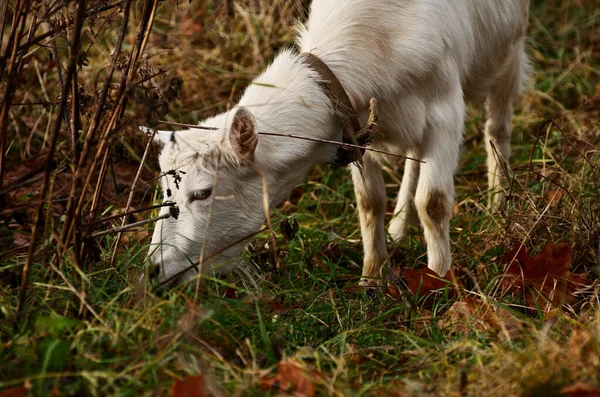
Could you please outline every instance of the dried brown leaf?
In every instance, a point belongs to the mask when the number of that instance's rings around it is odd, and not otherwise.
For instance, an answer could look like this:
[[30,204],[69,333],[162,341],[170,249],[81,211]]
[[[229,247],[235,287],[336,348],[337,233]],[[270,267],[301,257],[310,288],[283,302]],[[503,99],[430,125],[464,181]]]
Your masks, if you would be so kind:
[[572,385],[564,388],[559,391],[567,397],[600,397],[600,389],[586,384],[582,382],[577,382]]
[[454,296],[458,287],[463,287],[462,282],[458,280],[452,270],[447,273],[445,277],[441,277],[428,268],[424,268],[420,269],[404,269],[403,274],[406,280],[407,287],[414,295],[425,296],[433,292],[448,289],[451,296]]
[[578,286],[584,284],[587,277],[585,274],[572,274],[568,270],[572,260],[571,249],[571,244],[564,243],[554,244],[549,240],[539,254],[532,258],[523,246],[519,245],[504,254],[504,261],[508,265],[502,285],[506,289],[523,294],[528,305],[532,307],[541,307],[544,311],[548,311],[554,306],[572,302],[574,298],[574,293]]
[[512,334],[520,329],[520,325],[517,319],[509,312],[499,307],[495,307],[488,302],[477,298],[468,297],[463,301],[459,301],[454,303],[447,313],[447,318],[443,324],[452,331],[461,334],[467,334],[471,329],[495,333],[505,331]]
[[285,358],[277,364],[277,374],[274,376],[266,377],[261,380],[260,384],[263,389],[278,392],[282,391],[287,392],[299,397],[313,397],[317,393],[314,384],[320,376],[316,370],[303,367],[302,364],[290,358]]
[[11,388],[0,391],[0,397],[25,397],[28,390],[24,387],[20,387],[18,388]]
[[201,375],[189,376],[181,380],[176,378],[174,381],[171,390],[171,397],[203,397],[206,395],[205,390],[205,385],[204,376],[200,374]]

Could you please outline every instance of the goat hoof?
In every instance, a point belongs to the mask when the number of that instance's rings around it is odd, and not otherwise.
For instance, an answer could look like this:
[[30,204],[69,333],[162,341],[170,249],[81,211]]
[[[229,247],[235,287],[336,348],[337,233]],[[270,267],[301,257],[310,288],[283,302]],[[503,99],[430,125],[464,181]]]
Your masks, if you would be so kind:
[[388,233],[391,239],[395,242],[399,241],[403,239],[406,233],[406,225],[400,224],[403,222],[393,220],[388,227]]
[[359,286],[361,287],[372,288],[381,287],[383,284],[381,279],[380,278],[366,277],[362,277],[359,282]]

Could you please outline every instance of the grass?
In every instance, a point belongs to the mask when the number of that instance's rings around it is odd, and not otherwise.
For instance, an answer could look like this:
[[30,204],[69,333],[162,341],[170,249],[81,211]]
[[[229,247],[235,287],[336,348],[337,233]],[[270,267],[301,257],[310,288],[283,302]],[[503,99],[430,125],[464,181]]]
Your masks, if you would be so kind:
[[[600,188],[598,147],[600,134],[600,50],[597,38],[600,11],[593,1],[576,0],[532,1],[529,50],[534,66],[533,82],[514,118],[511,196],[499,213],[490,214],[485,207],[485,159],[481,130],[484,116],[478,108],[470,108],[459,172],[456,177],[457,197],[451,228],[452,250],[464,289],[414,296],[398,269],[426,266],[424,241],[418,229],[411,230],[407,240],[391,245],[390,290],[367,291],[356,288],[363,257],[349,172],[319,166],[272,217],[275,224],[293,217],[300,227],[293,237],[276,228],[281,268],[277,270],[266,247],[268,234],[259,235],[246,255],[256,275],[255,284],[236,273],[203,281],[197,301],[194,286],[143,291],[137,284],[150,238],[151,226],[126,234],[118,245],[115,266],[111,266],[116,236],[104,236],[87,245],[85,268],[73,248],[56,250],[66,210],[59,200],[69,196],[70,177],[57,174],[50,179],[54,204],[45,206],[45,229],[32,261],[30,281],[22,311],[17,313],[20,279],[26,253],[14,249],[29,241],[35,212],[15,206],[35,204],[39,183],[15,190],[3,199],[0,255],[0,389],[25,387],[30,395],[167,396],[175,379],[202,373],[208,395],[277,395],[279,390],[263,388],[283,358],[290,358],[300,367],[309,369],[318,395],[360,396],[485,395],[562,396],[561,389],[580,381],[600,388],[600,318],[597,310],[600,266]],[[133,93],[107,152],[109,156],[97,211],[102,217],[123,212],[146,138],[135,133],[136,126],[163,118],[191,124],[230,106],[248,83],[282,47],[292,44],[294,20],[303,17],[302,2],[239,1],[231,16],[224,2],[161,2],[138,76],[159,74]],[[48,134],[61,88],[53,55],[37,45],[27,57],[13,103],[48,102],[43,105],[13,105],[10,112],[4,188],[39,165],[36,158],[48,148]],[[587,283],[576,290],[569,304],[530,306],[521,295],[502,290],[503,254],[514,242],[523,242],[530,252],[538,252],[547,240],[573,244],[570,272],[587,275]],[[88,127],[121,25],[123,14],[119,13],[84,24],[83,48],[89,48],[88,60],[78,73],[82,96],[90,101],[89,109],[82,105],[82,126]],[[145,163],[132,209],[140,209],[159,199],[152,181],[158,172],[155,147]],[[479,312],[474,316],[455,316],[453,306],[470,298],[486,301],[493,309],[494,322]],[[134,7],[123,49],[132,51],[136,37],[134,27],[144,19],[142,10]],[[57,164],[70,164],[70,148],[63,124],[56,153]],[[390,199],[395,196],[402,167],[393,165],[385,175]],[[108,109],[117,107],[119,68],[109,91]],[[67,43],[61,36],[56,49],[64,65],[68,59]],[[7,87],[6,77],[0,81],[1,92]],[[174,77],[185,82],[178,90]]]

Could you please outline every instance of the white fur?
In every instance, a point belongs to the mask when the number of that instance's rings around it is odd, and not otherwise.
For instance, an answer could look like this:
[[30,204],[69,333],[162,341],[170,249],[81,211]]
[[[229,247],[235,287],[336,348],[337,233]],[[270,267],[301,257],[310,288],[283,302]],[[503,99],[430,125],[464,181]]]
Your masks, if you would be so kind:
[[[372,147],[420,158],[427,163],[407,162],[394,216],[388,230],[393,239],[404,237],[410,213],[416,211],[423,227],[428,250],[428,266],[443,276],[451,266],[449,223],[454,193],[453,179],[462,140],[465,100],[486,101],[488,120],[485,127],[490,193],[500,189],[501,162],[509,158],[512,107],[528,67],[523,43],[527,22],[528,0],[314,0],[306,26],[300,29],[298,43],[301,51],[314,53],[330,67],[345,88],[363,122],[367,119],[369,97],[378,99],[380,136],[376,137]],[[280,53],[266,71],[249,86],[235,109],[205,121],[200,125],[218,127],[217,131],[191,130],[159,135],[167,140],[160,157],[161,171],[175,170],[184,171],[179,189],[175,188],[172,176],[162,177],[165,198],[176,202],[181,210],[180,218],[160,221],[155,230],[150,255],[153,263],[161,267],[161,279],[169,278],[191,263],[203,259],[202,273],[232,269],[249,238],[244,238],[259,230],[264,221],[262,174],[267,181],[269,206],[280,204],[315,165],[333,160],[337,147],[303,140],[260,135],[255,152],[242,154],[232,142],[237,130],[281,132],[340,141],[341,132],[327,98],[318,84],[318,78],[294,51],[287,50]],[[364,170],[352,167],[364,247],[363,283],[378,282],[387,256],[384,216],[387,201],[380,165],[382,158],[369,152],[364,157]],[[214,185],[215,192],[209,199],[188,203],[191,193]],[[234,116],[241,106],[252,112],[256,123],[234,121]],[[214,256],[224,246],[237,242],[234,246]],[[192,277],[195,273],[189,270],[179,281]],[[167,187],[173,194],[166,198]]]

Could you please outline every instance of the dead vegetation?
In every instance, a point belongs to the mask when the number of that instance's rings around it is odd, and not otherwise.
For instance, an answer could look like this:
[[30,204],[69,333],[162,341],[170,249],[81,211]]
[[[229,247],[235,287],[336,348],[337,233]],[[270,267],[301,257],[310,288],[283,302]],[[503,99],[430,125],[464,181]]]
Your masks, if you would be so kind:
[[[452,225],[455,275],[441,280],[424,271],[424,243],[416,232],[394,247],[386,291],[366,293],[356,287],[361,256],[351,186],[345,171],[319,168],[274,216],[279,253],[275,256],[266,232],[255,241],[251,260],[262,268],[256,289],[235,276],[208,280],[199,302],[192,302],[185,290],[136,292],[135,279],[141,274],[151,226],[137,226],[117,237],[116,229],[150,218],[160,199],[155,192],[157,148],[136,128],[140,125],[156,126],[160,119],[193,124],[232,105],[279,48],[293,44],[293,23],[304,15],[308,1],[250,0],[237,1],[79,0],[7,0],[0,8],[0,396],[14,395],[186,395],[248,395],[264,393],[306,395],[592,395],[597,392],[600,333],[597,307],[600,265],[600,154],[600,85],[599,8],[589,0],[532,1],[529,50],[534,64],[534,81],[516,118],[507,202],[498,215],[486,212],[480,109],[469,110],[474,121],[467,124]],[[392,195],[398,183],[395,163],[386,177]],[[300,225],[286,230],[290,217]]]

